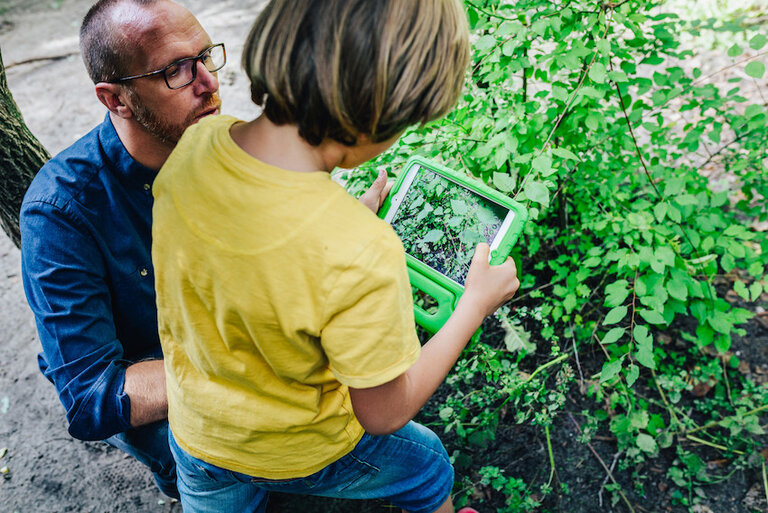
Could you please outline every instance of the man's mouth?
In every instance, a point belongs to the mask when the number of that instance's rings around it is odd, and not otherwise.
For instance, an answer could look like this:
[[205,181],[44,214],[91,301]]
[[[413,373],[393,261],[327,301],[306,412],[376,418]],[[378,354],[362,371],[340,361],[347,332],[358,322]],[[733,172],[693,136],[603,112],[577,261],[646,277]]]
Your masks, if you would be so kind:
[[198,121],[204,117],[218,113],[220,108],[220,105],[215,105],[203,111],[198,115],[195,118],[196,121]]

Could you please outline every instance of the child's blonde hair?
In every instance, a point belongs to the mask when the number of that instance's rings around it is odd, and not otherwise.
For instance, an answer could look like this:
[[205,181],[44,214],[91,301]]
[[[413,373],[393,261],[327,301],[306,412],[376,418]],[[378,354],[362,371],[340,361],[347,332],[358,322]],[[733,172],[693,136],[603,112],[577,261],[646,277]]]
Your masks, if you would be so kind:
[[246,41],[243,57],[243,66],[251,81],[252,100],[263,108],[268,118],[278,125],[290,123],[298,125],[300,135],[311,144],[317,145],[327,138],[349,145],[355,144],[358,136],[365,135],[373,142],[385,141],[397,135],[410,125],[427,122],[443,116],[454,106],[460,94],[465,70],[469,60],[468,28],[462,2],[458,0],[272,0],[258,17]]

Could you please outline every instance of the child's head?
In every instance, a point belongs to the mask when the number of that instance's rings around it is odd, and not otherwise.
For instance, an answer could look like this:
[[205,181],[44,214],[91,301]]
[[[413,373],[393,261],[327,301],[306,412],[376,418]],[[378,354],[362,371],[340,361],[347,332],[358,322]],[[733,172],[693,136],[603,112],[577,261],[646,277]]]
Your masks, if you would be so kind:
[[315,146],[327,138],[351,146],[362,136],[375,143],[389,140],[411,125],[439,118],[452,108],[459,96],[469,58],[468,28],[461,0],[271,0],[254,24],[245,45],[242,63],[250,80],[253,101],[264,108],[265,114],[275,124],[296,124],[302,137]]

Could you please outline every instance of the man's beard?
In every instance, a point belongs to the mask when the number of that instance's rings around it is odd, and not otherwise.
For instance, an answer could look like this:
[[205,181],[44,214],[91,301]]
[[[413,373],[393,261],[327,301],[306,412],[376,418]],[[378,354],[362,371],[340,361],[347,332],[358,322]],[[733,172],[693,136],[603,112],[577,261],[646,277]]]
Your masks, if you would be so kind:
[[128,92],[133,108],[134,119],[140,125],[149,133],[163,143],[170,145],[176,145],[183,134],[184,130],[196,122],[196,117],[200,115],[211,108],[220,106],[220,101],[217,93],[212,93],[207,95],[203,104],[203,107],[190,113],[185,120],[180,123],[170,123],[158,116],[156,112],[146,107],[138,95],[133,90],[129,89]]

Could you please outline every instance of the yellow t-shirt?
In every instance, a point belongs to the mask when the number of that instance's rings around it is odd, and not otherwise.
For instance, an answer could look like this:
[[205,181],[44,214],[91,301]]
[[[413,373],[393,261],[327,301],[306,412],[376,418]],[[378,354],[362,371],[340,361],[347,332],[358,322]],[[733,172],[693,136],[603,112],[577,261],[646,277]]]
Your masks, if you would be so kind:
[[233,142],[228,129],[239,120],[228,116],[210,116],[187,130],[154,183],[153,260],[155,269],[160,336],[165,357],[170,426],[178,443],[192,455],[223,468],[270,479],[301,477],[314,473],[352,450],[364,433],[352,410],[348,387],[369,388],[393,380],[417,360],[420,349],[414,325],[411,294],[402,244],[391,228],[330,179],[326,172],[303,173],[284,170],[253,159]]

